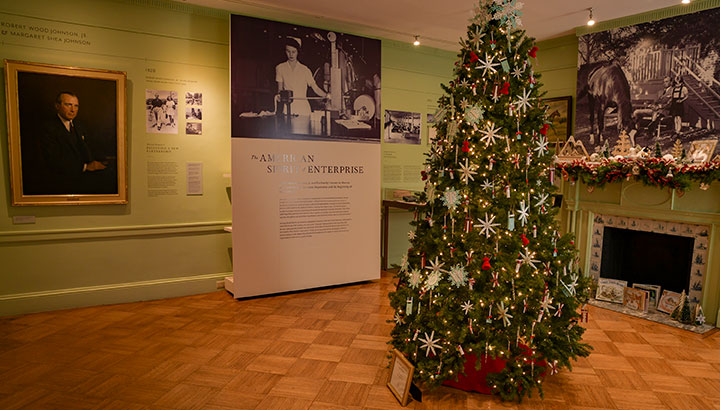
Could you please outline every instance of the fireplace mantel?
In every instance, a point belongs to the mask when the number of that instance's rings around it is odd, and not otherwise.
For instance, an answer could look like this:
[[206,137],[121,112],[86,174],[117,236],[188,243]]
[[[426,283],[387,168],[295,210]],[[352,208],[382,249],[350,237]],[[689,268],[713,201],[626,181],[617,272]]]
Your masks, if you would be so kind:
[[706,190],[701,190],[697,184],[680,196],[677,191],[646,186],[636,181],[625,181],[608,184],[601,188],[592,189],[580,182],[560,181],[563,198],[563,207],[560,216],[562,225],[565,231],[574,233],[584,273],[589,274],[590,270],[593,218],[598,214],[654,220],[672,223],[681,223],[707,226],[709,234],[708,241],[708,249],[701,304],[709,323],[718,323],[720,303],[720,229],[720,183],[715,182]]

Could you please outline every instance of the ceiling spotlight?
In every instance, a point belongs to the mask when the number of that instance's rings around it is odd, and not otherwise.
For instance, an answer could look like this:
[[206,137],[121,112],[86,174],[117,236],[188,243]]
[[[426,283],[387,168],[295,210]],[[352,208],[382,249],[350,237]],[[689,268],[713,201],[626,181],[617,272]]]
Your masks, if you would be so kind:
[[681,3],[684,4],[689,4],[690,2],[690,0],[682,0]]
[[593,15],[593,8],[589,8],[589,18],[587,22],[588,27],[589,26],[593,26],[595,23],[595,21]]
[[415,46],[419,46],[420,44],[419,37],[420,36],[416,35],[414,36],[414,40],[413,45]]

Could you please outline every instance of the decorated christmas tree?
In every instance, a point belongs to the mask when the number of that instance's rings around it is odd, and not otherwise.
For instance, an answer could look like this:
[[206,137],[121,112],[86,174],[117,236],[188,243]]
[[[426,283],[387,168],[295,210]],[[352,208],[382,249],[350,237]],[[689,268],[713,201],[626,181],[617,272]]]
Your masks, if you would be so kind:
[[392,344],[416,366],[415,381],[430,387],[461,377],[467,359],[474,355],[480,368],[491,361],[506,361],[503,369],[486,377],[490,389],[505,399],[520,399],[540,387],[544,376],[570,366],[572,358],[589,355],[589,346],[580,342],[584,329],[578,325],[580,304],[587,299],[589,280],[576,270],[576,251],[570,235],[561,235],[555,218],[557,210],[553,208],[554,172],[552,157],[545,135],[548,128],[538,74],[532,69],[538,47],[519,29],[522,4],[513,0],[481,0],[462,43],[452,82],[444,86],[437,116],[437,138],[432,141],[423,177],[427,185],[419,199],[426,204],[420,207],[410,235],[411,246],[399,269],[397,290],[390,295],[396,324],[392,332]]

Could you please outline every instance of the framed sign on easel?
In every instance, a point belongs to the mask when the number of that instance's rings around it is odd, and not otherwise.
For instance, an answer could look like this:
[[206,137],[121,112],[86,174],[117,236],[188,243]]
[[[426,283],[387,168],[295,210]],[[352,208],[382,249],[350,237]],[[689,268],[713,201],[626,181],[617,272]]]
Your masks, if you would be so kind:
[[393,349],[392,354],[393,356],[390,368],[391,370],[389,379],[387,385],[388,387],[398,400],[402,406],[406,406],[408,404],[410,397],[410,388],[415,368],[401,352],[396,349]]

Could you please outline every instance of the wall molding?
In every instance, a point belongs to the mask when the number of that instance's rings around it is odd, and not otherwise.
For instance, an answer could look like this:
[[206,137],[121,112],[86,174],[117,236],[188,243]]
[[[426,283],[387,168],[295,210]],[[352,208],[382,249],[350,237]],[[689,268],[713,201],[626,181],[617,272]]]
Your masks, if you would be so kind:
[[7,243],[47,241],[62,241],[72,239],[87,239],[133,237],[144,236],[155,236],[159,235],[166,236],[194,234],[207,234],[224,233],[223,228],[231,225],[231,220],[225,221],[214,221],[191,223],[159,224],[153,225],[138,225],[98,227],[19,231],[0,231],[0,244]]
[[223,281],[226,276],[231,276],[233,272],[221,272],[217,273],[123,283],[51,290],[4,295],[0,295],[0,316],[5,316],[80,307],[124,303],[175,297],[217,291],[217,281]]

